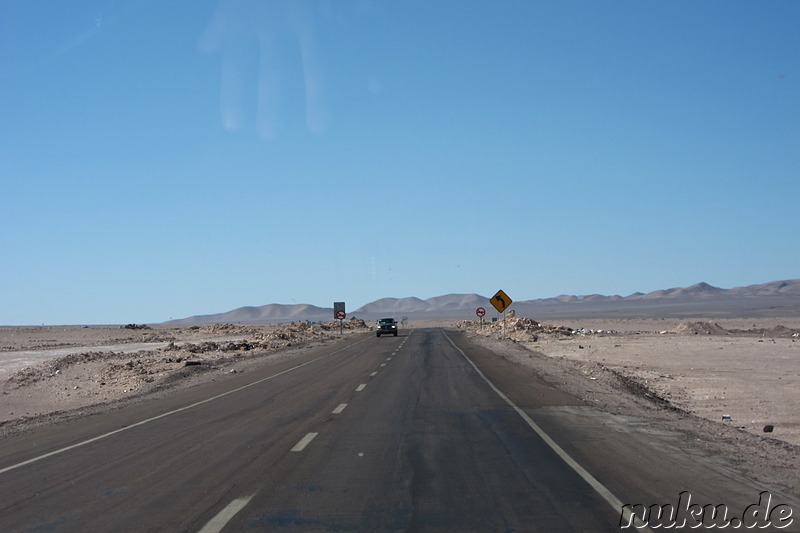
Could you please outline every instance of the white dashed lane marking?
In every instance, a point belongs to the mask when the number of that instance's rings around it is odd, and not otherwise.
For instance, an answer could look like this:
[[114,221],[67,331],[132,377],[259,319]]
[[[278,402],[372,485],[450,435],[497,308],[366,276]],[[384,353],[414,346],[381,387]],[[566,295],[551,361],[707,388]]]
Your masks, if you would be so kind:
[[[217,533],[221,531],[234,516],[246,506],[255,495],[255,494],[246,497],[237,499],[233,501],[215,516],[201,529],[199,533]],[[312,432],[305,435],[291,450],[293,452],[301,452],[318,436],[318,432]],[[340,414],[345,410],[348,405],[347,403],[341,403],[332,412],[332,414]],[[361,384],[356,388],[356,392],[362,391],[366,388],[366,384]],[[399,350],[405,343],[407,339],[405,339],[397,350],[391,354],[395,356]],[[369,375],[373,377],[377,375],[379,371],[374,371]],[[385,361],[390,361],[393,357],[387,357]],[[383,362],[380,366],[385,367],[387,363]],[[364,453],[359,453],[360,457]]]
[[309,433],[302,438],[290,451],[295,452],[299,452],[304,450],[308,444],[319,434],[315,432],[311,432],[313,433]]
[[225,526],[240,510],[244,508],[255,495],[254,493],[252,495],[242,498],[237,499],[233,501],[215,516],[198,532],[200,533],[216,533],[221,531]]
[[357,342],[288,369],[239,387],[205,399],[189,405],[172,410],[100,435],[44,454],[4,468],[0,468],[0,474],[7,472],[56,455],[72,450],[76,448],[102,440],[122,432],[127,431],[160,419],[186,411],[257,385],[294,371],[341,352],[351,347],[366,341],[369,337],[365,338]]

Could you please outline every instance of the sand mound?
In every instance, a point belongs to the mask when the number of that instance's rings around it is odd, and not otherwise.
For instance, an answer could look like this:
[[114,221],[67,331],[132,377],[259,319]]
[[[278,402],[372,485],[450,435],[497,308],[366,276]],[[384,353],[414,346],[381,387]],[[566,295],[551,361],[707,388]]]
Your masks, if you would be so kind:
[[697,322],[684,322],[669,331],[670,333],[683,334],[693,334],[716,335],[724,335],[728,334],[728,331],[717,323],[699,321]]

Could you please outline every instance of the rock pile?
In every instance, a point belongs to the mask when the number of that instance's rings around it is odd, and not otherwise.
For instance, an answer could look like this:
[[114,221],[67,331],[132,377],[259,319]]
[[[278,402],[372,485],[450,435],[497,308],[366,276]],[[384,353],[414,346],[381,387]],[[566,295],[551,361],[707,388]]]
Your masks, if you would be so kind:
[[258,331],[258,330],[252,327],[232,324],[208,324],[210,325],[198,326],[192,326],[187,329],[196,331],[200,333],[218,335],[250,335]]
[[171,342],[167,347],[166,351],[185,351],[194,354],[216,352],[227,352],[261,350],[269,350],[284,347],[289,347],[298,343],[329,338],[336,335],[341,327],[345,330],[352,331],[365,330],[369,329],[365,322],[359,319],[352,319],[344,322],[340,326],[339,322],[314,323],[308,322],[295,322],[268,332],[258,331],[252,328],[227,324],[204,326],[209,333],[244,333],[248,335],[245,339],[219,342],[207,341],[195,344],[191,343],[176,344]]
[[176,342],[172,340],[163,348],[126,353],[93,351],[66,355],[14,372],[6,382],[16,388],[26,387],[55,379],[63,381],[85,378],[101,387],[118,386],[128,392],[168,376],[190,364],[211,368],[255,353],[266,352],[338,336],[340,327],[353,332],[370,329],[363,320],[354,319],[342,322],[341,327],[338,321],[327,323],[293,323],[265,332],[250,327],[227,324],[191,327],[193,337],[199,332],[216,335],[232,335],[243,334],[244,338],[237,340],[203,341],[197,342]]
[[469,330],[484,336],[494,336],[503,334],[505,328],[505,337],[518,341],[536,341],[541,335],[558,336],[568,336],[577,334],[577,332],[568,327],[543,324],[533,319],[525,317],[518,317],[514,314],[511,314],[505,318],[505,326],[503,320],[497,322],[485,323],[481,326],[480,322],[472,320],[464,320],[455,325],[460,329]]

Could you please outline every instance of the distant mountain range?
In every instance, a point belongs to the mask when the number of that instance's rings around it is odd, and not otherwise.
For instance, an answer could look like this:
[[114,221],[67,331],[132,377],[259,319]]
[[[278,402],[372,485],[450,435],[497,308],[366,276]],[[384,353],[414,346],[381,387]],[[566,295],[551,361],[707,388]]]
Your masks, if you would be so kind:
[[[542,299],[515,301],[509,308],[519,315],[542,319],[603,317],[608,318],[644,318],[659,317],[670,318],[693,317],[720,318],[780,316],[800,316],[800,279],[796,279],[728,289],[718,288],[705,283],[699,283],[689,287],[658,290],[646,294],[637,292],[628,296],[591,294],[582,296],[564,295]],[[449,294],[424,300],[414,297],[380,299],[348,312],[348,318],[355,317],[371,321],[383,316],[406,317],[410,319],[453,319],[474,318],[477,307],[485,307],[488,317],[495,314],[488,297],[476,294]],[[333,319],[333,309],[304,304],[290,305],[270,304],[258,307],[243,307],[219,314],[201,315],[165,322],[171,325],[197,325],[219,323],[253,323],[299,321],[325,321]]]

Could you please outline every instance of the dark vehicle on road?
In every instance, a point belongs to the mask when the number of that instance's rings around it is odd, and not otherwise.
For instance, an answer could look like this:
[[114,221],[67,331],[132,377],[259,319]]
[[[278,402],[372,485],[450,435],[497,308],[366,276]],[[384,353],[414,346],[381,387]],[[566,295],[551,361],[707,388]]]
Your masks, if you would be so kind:
[[378,322],[376,334],[378,338],[383,334],[391,334],[397,337],[398,331],[398,326],[396,320],[393,318],[381,318]]

